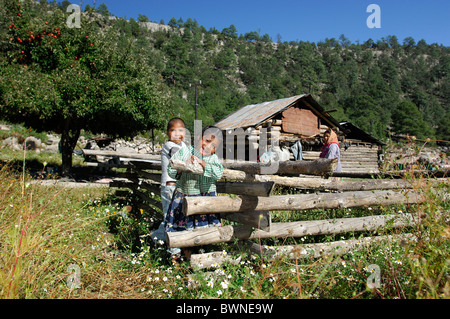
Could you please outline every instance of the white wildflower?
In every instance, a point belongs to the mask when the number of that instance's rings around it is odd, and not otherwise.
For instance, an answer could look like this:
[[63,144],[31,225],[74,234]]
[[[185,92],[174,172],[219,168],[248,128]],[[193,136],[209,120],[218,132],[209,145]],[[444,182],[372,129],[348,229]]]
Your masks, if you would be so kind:
[[227,289],[228,287],[228,283],[225,279],[225,281],[221,282],[221,285],[223,289]]

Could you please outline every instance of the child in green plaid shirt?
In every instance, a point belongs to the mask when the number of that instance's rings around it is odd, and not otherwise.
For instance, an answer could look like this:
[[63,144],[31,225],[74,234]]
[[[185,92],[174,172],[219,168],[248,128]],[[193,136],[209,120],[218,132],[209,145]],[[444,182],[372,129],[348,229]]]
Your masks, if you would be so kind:
[[203,168],[203,175],[195,174],[187,172],[179,172],[171,167],[169,163],[168,170],[169,176],[176,179],[176,190],[170,204],[166,219],[166,231],[170,232],[188,230],[201,227],[221,226],[220,218],[215,214],[211,214],[188,216],[184,215],[182,209],[183,198],[186,196],[216,196],[216,182],[222,177],[223,171],[223,166],[215,152],[221,145],[222,141],[222,133],[220,129],[214,126],[207,126],[202,131],[202,135],[201,140],[195,148],[191,145],[182,147],[172,158],[176,160],[198,162]]

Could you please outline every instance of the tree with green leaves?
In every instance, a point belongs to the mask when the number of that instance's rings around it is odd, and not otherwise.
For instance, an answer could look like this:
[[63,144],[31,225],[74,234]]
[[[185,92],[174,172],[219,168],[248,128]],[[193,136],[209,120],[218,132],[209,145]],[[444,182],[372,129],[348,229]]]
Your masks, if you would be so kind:
[[110,16],[111,15],[108,8],[107,8],[106,4],[102,3],[101,3],[96,10],[98,13],[106,17]]
[[138,22],[150,22],[149,18],[145,15],[139,14],[138,17]]
[[238,35],[236,27],[233,24],[228,27],[229,28],[225,28],[222,30],[222,34],[225,36],[229,37],[233,39],[237,39]]
[[430,127],[426,121],[424,121],[423,117],[417,106],[413,102],[409,101],[402,101],[397,107],[394,111],[392,115],[392,126],[394,131],[398,134],[406,134],[414,136],[418,138],[432,138],[432,132]]
[[33,4],[7,0],[6,16],[9,27],[9,46],[6,54],[7,58],[1,65],[2,71],[0,85],[0,117],[15,123],[22,123],[37,130],[53,131],[61,134],[61,146],[63,175],[69,175],[72,164],[72,154],[82,128],[95,134],[105,133],[114,137],[133,137],[139,132],[163,126],[164,122],[163,110],[169,107],[168,92],[145,58],[135,52],[133,41],[128,41],[128,45],[119,49],[115,41],[113,29],[102,34],[92,31],[92,17],[82,20],[82,28],[71,28],[66,25],[67,14],[53,6],[51,15],[43,13],[31,19],[31,10],[25,6]]

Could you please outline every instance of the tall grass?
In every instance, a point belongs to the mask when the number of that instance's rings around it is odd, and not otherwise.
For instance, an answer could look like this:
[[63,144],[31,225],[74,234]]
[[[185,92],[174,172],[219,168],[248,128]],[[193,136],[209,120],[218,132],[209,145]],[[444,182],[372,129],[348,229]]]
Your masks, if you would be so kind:
[[82,212],[87,205],[82,192],[74,190],[68,190],[61,187],[43,187],[33,182],[25,173],[25,167],[21,176],[11,169],[5,164],[0,170],[0,297],[5,298],[44,298],[61,296],[58,290],[61,286],[67,287],[67,277],[72,276],[67,270],[71,264],[80,265],[89,257],[87,250],[83,245],[84,241],[89,240],[89,232],[94,228],[98,227],[99,216],[88,216]]
[[[155,225],[152,212],[139,209],[132,200],[131,194],[120,197],[108,188],[67,188],[39,185],[26,175],[25,160],[21,174],[5,165],[0,170],[0,298],[158,298],[175,299],[228,298],[232,299],[265,298],[271,299],[348,298],[370,299],[375,298],[402,299],[450,297],[449,271],[449,179],[437,186],[416,175],[406,176],[414,186],[415,191],[425,197],[424,204],[330,210],[316,210],[305,212],[279,212],[273,215],[274,221],[356,217],[381,214],[395,214],[399,212],[412,214],[417,222],[406,231],[415,236],[413,241],[385,241],[340,255],[333,255],[316,258],[290,259],[286,257],[268,258],[249,253],[241,242],[225,243],[200,249],[219,251],[240,259],[237,264],[216,265],[209,269],[193,269],[185,259],[174,265],[167,255],[165,246],[153,243],[148,234]],[[291,245],[342,240],[374,235],[370,233],[349,233],[330,236],[309,236],[298,238],[267,239],[261,242],[270,245]],[[372,289],[367,287],[375,264],[380,271],[380,285]],[[380,230],[378,234],[396,234],[404,231]]]
[[424,202],[420,205],[416,205],[414,213],[416,221],[416,226],[411,230],[417,239],[409,244],[405,256],[408,262],[408,267],[415,285],[414,298],[450,298],[450,274],[449,270],[450,262],[450,200],[449,196],[450,192],[449,178],[443,179],[443,182],[437,185],[432,185],[420,175],[418,176],[412,171],[410,176],[407,176],[416,190],[421,192],[424,197]]

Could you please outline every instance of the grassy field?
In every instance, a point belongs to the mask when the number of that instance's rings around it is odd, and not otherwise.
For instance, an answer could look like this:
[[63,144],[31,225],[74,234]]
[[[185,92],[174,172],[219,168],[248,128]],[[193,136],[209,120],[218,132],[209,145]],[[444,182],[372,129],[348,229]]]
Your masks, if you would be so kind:
[[[382,242],[367,249],[363,248],[340,256],[291,260],[284,258],[269,260],[250,254],[239,248],[238,242],[205,248],[242,257],[238,265],[227,264],[204,270],[192,269],[190,263],[184,260],[176,264],[171,262],[163,245],[155,245],[148,235],[157,223],[152,212],[139,209],[130,193],[105,187],[86,187],[68,188],[37,185],[27,172],[27,165],[31,161],[35,170],[41,166],[42,171],[51,160],[58,166],[58,159],[49,154],[25,154],[25,162],[23,152],[7,153],[2,150],[2,164],[0,173],[0,298],[75,299],[79,298],[98,299],[126,298],[147,299],[201,299],[206,298],[249,299],[253,298],[274,299],[323,299],[327,298],[389,299],[450,298],[449,267],[449,202],[443,200],[442,194],[448,194],[448,182],[434,189],[421,187],[426,193],[427,199],[424,204],[335,210],[319,210],[304,212],[279,212],[272,214],[273,221],[351,217],[402,212],[422,217],[424,221],[406,230],[416,236],[416,241]],[[269,245],[314,243],[356,238],[372,234],[349,233],[335,236],[312,236],[264,240]],[[379,270],[381,285],[370,290],[367,285],[375,268]],[[394,234],[392,230],[381,230],[380,234]],[[278,193],[294,192],[293,190],[277,189]]]

